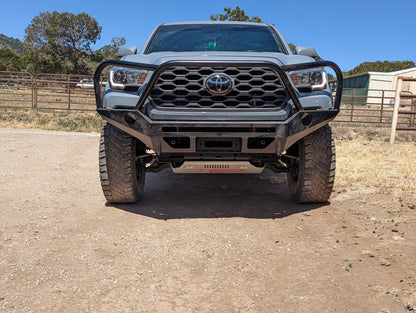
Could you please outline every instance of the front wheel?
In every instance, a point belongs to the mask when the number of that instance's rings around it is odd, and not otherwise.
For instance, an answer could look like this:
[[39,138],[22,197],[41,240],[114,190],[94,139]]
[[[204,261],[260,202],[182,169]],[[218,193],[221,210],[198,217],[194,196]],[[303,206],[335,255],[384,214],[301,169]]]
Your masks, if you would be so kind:
[[290,169],[287,175],[288,185],[293,199],[298,203],[318,203],[327,202],[332,192],[335,176],[335,166],[336,162],[335,145],[330,125],[326,125],[300,140],[290,148],[287,153],[293,157]]
[[139,157],[146,154],[146,149],[145,145],[133,137],[109,123],[105,122],[101,133],[99,155],[100,179],[103,192],[106,199],[109,203],[137,203],[141,198],[144,190],[145,174],[145,167],[142,163],[143,158]]

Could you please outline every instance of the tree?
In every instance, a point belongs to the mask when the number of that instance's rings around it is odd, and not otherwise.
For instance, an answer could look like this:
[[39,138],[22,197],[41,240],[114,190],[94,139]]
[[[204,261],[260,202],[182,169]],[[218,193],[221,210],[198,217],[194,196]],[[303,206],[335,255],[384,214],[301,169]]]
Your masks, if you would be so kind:
[[23,43],[18,39],[12,38],[7,36],[3,34],[0,34],[0,48],[9,48],[11,49],[18,54],[23,54]]
[[30,61],[29,60],[27,56],[18,54],[10,48],[0,48],[0,71],[26,71],[28,65]]
[[244,10],[241,10],[238,5],[235,9],[231,10],[231,8],[224,8],[224,10],[225,14],[220,14],[212,15],[210,16],[210,20],[215,21],[233,21],[248,22],[252,22],[261,23],[263,22],[260,17],[254,16],[250,19],[250,17],[246,15],[245,14]]
[[375,62],[366,62],[362,63],[346,73],[345,75],[348,76],[374,71],[375,72],[392,72],[406,69],[415,67],[415,62],[411,61],[385,61],[381,62],[380,60]]
[[104,46],[96,51],[95,55],[96,55],[95,59],[100,62],[107,59],[116,59],[118,50],[121,46],[125,45],[126,41],[127,40],[123,37],[113,37],[111,41],[111,44],[107,45]]
[[85,59],[91,52],[90,46],[95,43],[99,39],[102,28],[95,19],[85,13],[75,14],[64,12],[60,13],[56,11],[51,12],[47,11],[42,13],[34,18],[26,29],[25,44],[25,51],[33,62],[35,72],[69,73],[80,74],[91,74],[92,68]]

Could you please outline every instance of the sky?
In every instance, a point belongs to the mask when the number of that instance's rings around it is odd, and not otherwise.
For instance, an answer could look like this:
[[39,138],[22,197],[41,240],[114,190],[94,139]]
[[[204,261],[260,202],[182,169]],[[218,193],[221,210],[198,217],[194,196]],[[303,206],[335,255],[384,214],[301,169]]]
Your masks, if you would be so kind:
[[93,47],[94,50],[111,43],[112,37],[125,37],[128,45],[134,45],[141,49],[147,37],[156,26],[162,23],[189,21],[208,21],[211,14],[223,13],[223,7],[234,8],[238,5],[250,17],[257,16],[267,23],[274,24],[288,42],[296,45],[314,47],[322,58],[337,63],[343,71],[349,71],[363,62],[388,61],[416,61],[416,0],[401,0],[397,1],[375,0],[299,0],[295,1],[287,0],[250,0],[229,1],[211,0],[207,1],[191,0],[125,0],[120,2],[103,0],[73,0],[69,1],[43,0],[15,0],[13,1],[2,1],[0,16],[0,32],[7,36],[24,40],[25,30],[35,16],[46,11],[70,12],[76,14],[84,12],[97,20],[102,29],[101,38]]

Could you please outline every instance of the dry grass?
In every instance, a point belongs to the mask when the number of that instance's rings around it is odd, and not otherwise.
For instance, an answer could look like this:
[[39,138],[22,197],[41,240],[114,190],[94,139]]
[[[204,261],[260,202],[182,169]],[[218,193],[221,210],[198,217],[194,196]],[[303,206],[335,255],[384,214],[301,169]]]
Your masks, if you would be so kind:
[[372,194],[382,194],[391,195],[398,198],[404,195],[409,195],[416,194],[416,164],[415,160],[416,152],[416,143],[412,142],[399,142],[393,145],[381,140],[373,140],[369,141],[361,138],[352,140],[336,140],[337,156],[337,171],[335,188],[335,192],[339,194],[337,197],[350,197],[355,195]]
[[32,129],[38,129],[64,131],[83,132],[93,132],[100,133],[102,125],[102,120],[96,112],[57,111],[47,111],[27,109],[8,109],[0,108],[0,127],[7,128]]

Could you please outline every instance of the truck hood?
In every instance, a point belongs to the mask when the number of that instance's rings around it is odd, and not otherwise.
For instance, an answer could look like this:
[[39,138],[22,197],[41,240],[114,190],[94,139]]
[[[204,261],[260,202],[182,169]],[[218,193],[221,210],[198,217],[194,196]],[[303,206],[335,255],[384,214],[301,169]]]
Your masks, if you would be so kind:
[[252,62],[257,61],[266,61],[274,63],[280,66],[303,63],[314,62],[314,59],[310,57],[297,55],[287,55],[279,53],[275,53],[265,52],[261,53],[257,52],[164,52],[162,53],[154,53],[145,55],[143,54],[138,54],[125,56],[122,60],[132,62],[143,63],[147,64],[160,65],[170,61],[242,61],[240,62],[248,61]]

